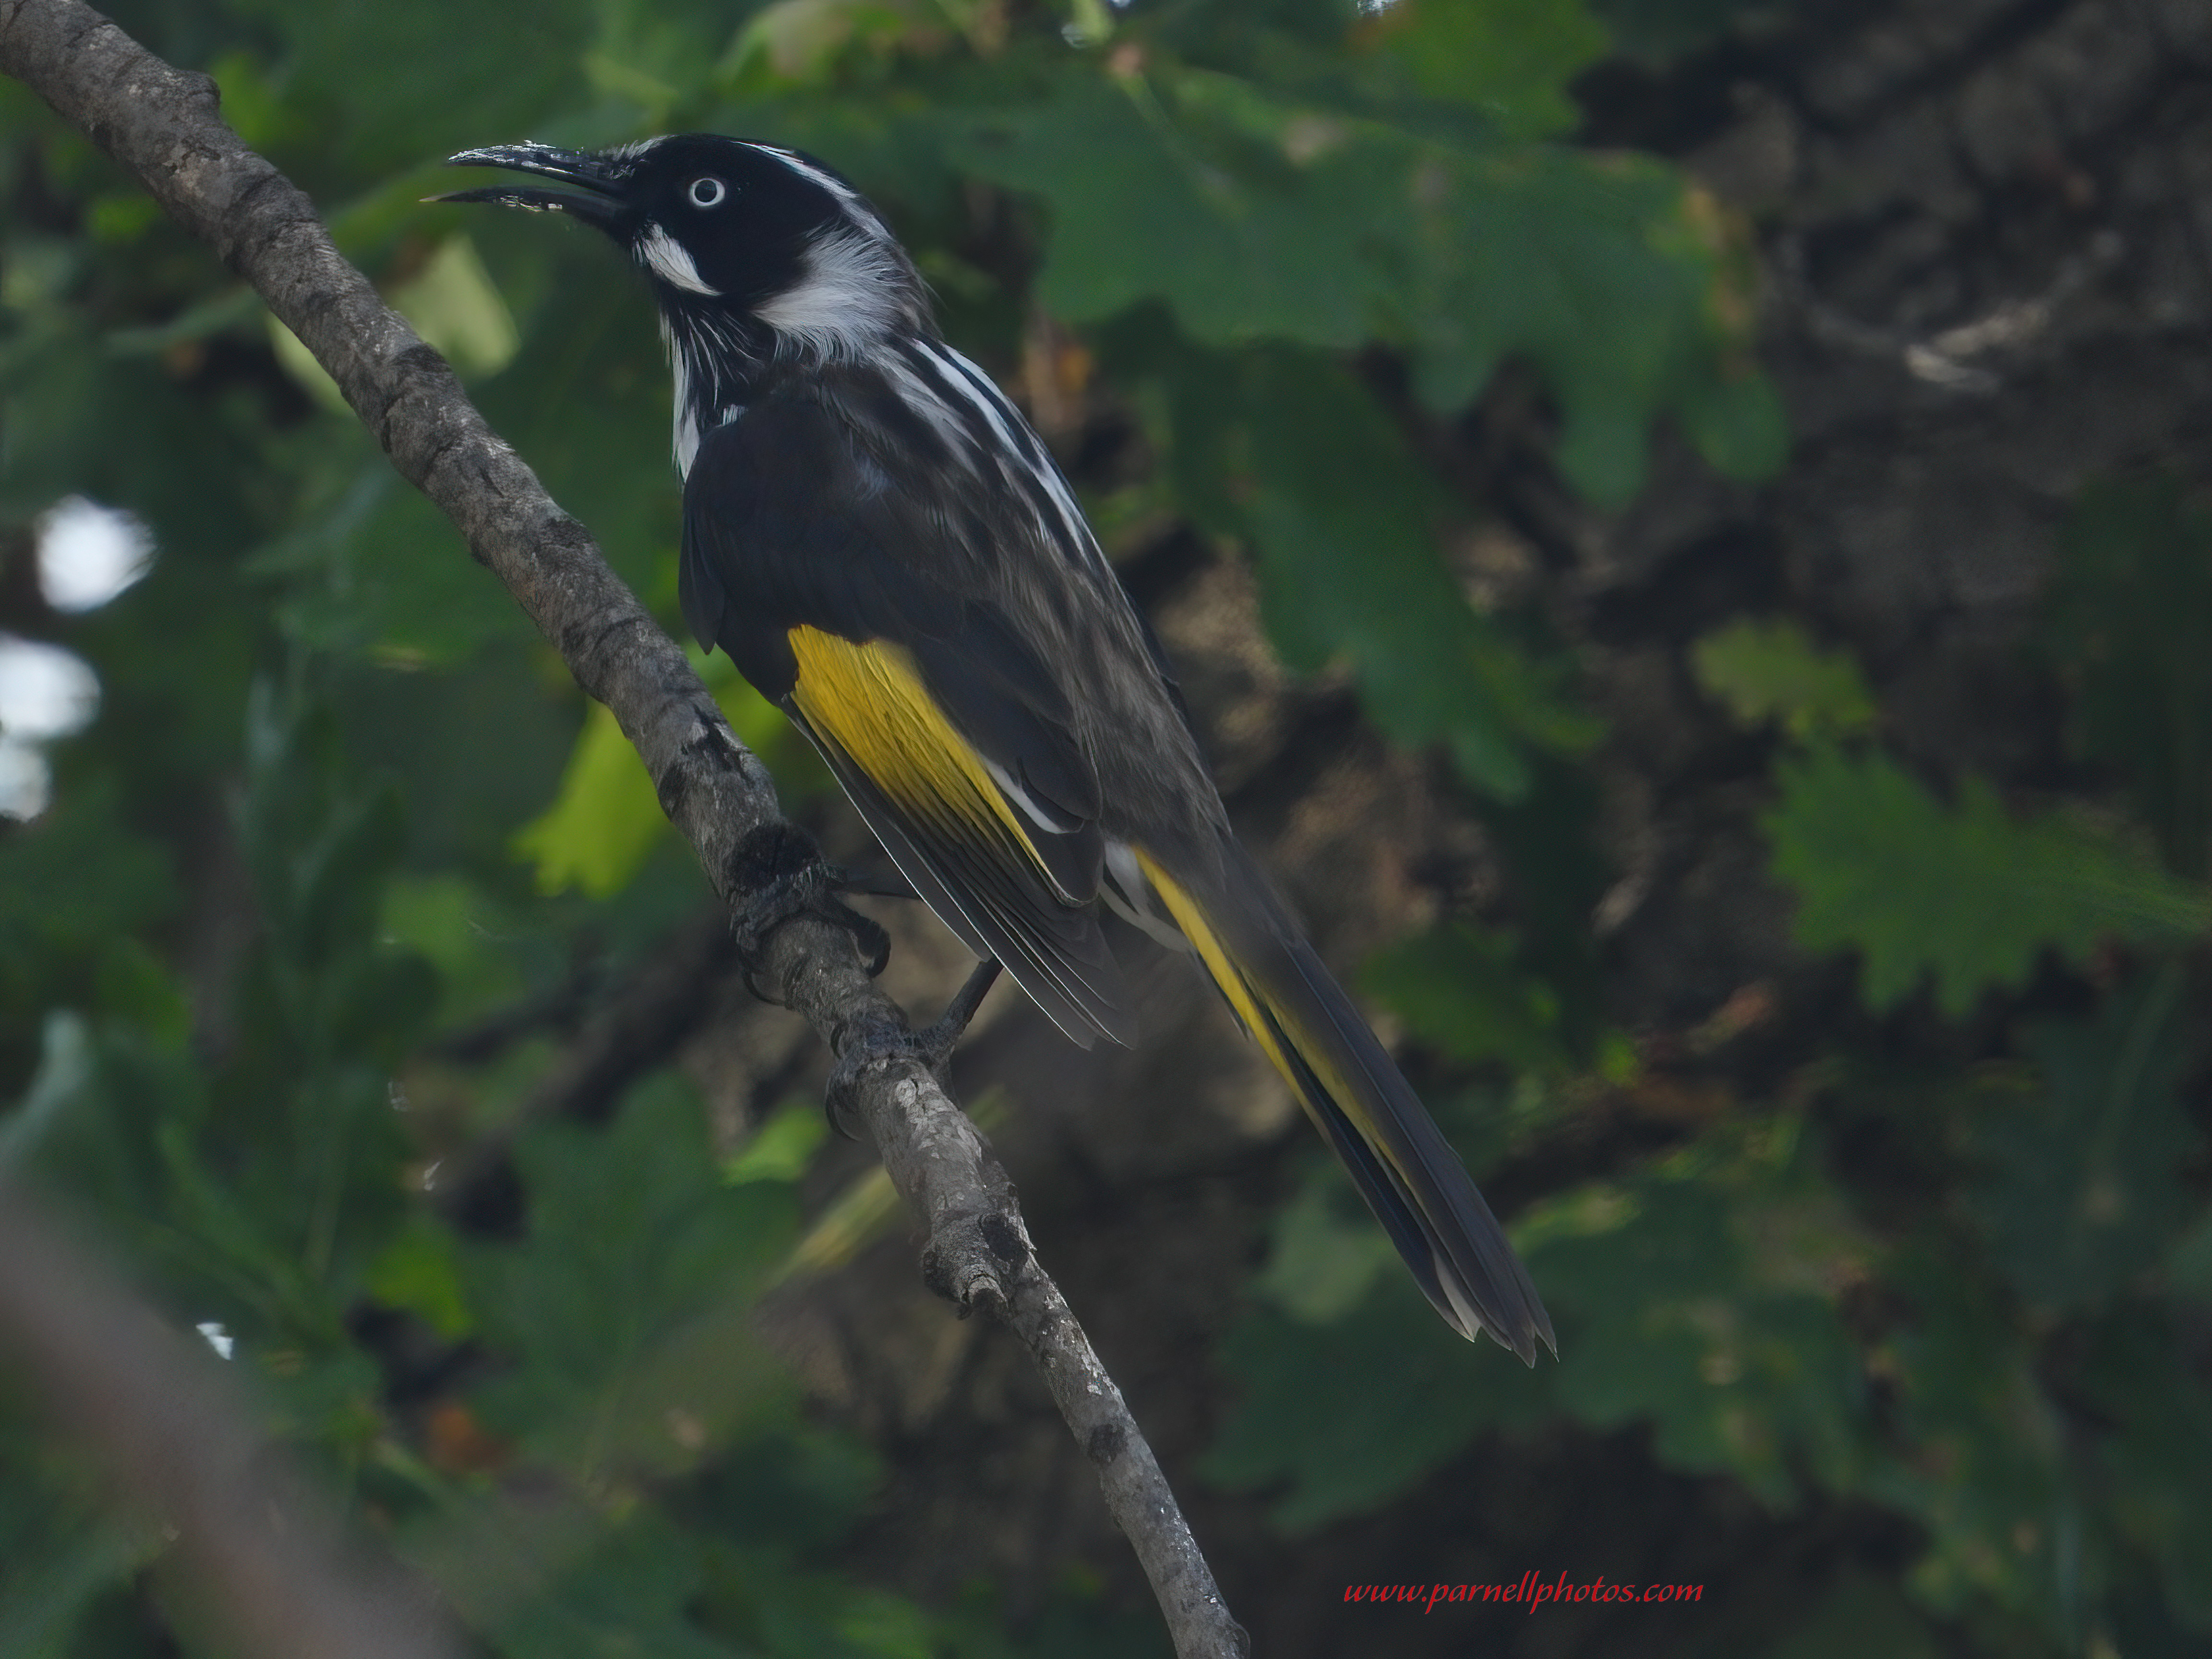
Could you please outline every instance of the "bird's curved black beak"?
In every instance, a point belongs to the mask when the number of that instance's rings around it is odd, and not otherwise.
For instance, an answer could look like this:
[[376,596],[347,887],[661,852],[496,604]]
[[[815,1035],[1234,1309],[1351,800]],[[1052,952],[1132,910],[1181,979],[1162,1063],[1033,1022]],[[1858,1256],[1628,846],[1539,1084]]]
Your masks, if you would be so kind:
[[501,185],[453,192],[428,198],[436,202],[489,204],[566,213],[606,231],[614,231],[622,217],[622,191],[629,176],[629,163],[613,155],[568,150],[533,142],[471,149],[449,157],[446,165],[491,167],[529,173],[580,186],[586,194],[514,185]]

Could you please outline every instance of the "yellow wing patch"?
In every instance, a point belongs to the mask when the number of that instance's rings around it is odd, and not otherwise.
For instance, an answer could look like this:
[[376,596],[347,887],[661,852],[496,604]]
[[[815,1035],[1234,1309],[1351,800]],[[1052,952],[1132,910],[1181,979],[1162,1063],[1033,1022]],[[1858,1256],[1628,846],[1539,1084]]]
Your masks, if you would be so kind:
[[799,672],[791,696],[806,722],[839,749],[901,810],[951,832],[1006,833],[1042,873],[1048,873],[1023,821],[971,745],[952,727],[922,682],[908,651],[884,641],[858,643],[803,625],[787,635]]

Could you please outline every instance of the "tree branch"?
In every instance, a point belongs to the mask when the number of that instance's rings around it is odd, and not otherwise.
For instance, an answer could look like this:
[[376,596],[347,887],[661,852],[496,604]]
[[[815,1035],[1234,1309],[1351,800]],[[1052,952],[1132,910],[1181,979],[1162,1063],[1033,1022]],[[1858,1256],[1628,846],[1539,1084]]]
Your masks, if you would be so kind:
[[240,1652],[252,1659],[459,1659],[464,1649],[422,1585],[347,1546],[332,1515],[268,1447],[239,1388],[205,1347],[170,1328],[71,1240],[51,1214],[16,1183],[0,1176],[0,1348],[35,1386],[52,1417],[97,1451],[111,1478],[174,1537],[186,1566],[180,1584],[210,1593]]
[[[765,768],[738,743],[683,654],[606,564],[586,532],[551,501],[528,467],[486,425],[447,367],[335,249],[309,199],[222,122],[212,81],[167,65],[78,0],[0,0],[0,70],[22,81],[144,184],[167,212],[245,278],[328,371],[400,473],[441,507],[562,656],[585,691],[610,708],[646,765],[666,814],[692,845],[719,897],[736,907],[757,891],[792,837]],[[1006,1175],[935,1079],[919,1062],[878,1052],[855,1075],[854,1096],[895,1184],[927,1224],[925,1277],[963,1307],[991,1306],[1020,1334],[1097,1472],[1111,1513],[1138,1552],[1182,1655],[1222,1659],[1247,1650],[1151,1451],[1057,1289],[1037,1264]],[[805,1016],[841,1054],[907,1022],[868,976],[850,934],[829,921],[803,915],[774,930],[747,965],[754,983]]]

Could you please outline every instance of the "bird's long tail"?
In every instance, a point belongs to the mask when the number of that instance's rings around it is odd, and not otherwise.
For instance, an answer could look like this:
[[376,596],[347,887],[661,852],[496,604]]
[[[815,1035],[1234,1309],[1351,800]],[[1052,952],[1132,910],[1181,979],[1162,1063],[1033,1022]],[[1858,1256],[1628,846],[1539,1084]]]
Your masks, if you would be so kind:
[[1439,1314],[1468,1340],[1482,1330],[1533,1364],[1538,1341],[1557,1352],[1552,1325],[1527,1273],[1461,1161],[1348,997],[1281,912],[1261,875],[1234,842],[1224,842],[1219,878],[1179,880],[1143,848],[1136,855],[1152,887],[1237,1016],[1286,1080],[1355,1182]]

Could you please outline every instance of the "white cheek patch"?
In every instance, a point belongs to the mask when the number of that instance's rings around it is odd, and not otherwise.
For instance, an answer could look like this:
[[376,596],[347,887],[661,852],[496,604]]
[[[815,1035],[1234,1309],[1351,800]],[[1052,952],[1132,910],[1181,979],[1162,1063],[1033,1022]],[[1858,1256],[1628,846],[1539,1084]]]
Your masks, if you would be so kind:
[[670,286],[700,295],[716,296],[720,293],[703,282],[689,252],[658,224],[647,224],[636,241],[635,252],[640,261]]
[[805,254],[799,283],[756,307],[756,316],[781,333],[805,340],[817,349],[830,352],[856,345],[886,331],[898,320],[894,272],[880,249],[859,234],[848,233],[817,245]]

